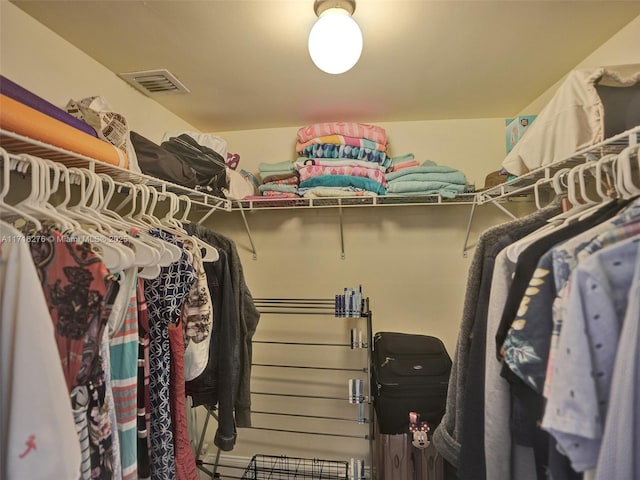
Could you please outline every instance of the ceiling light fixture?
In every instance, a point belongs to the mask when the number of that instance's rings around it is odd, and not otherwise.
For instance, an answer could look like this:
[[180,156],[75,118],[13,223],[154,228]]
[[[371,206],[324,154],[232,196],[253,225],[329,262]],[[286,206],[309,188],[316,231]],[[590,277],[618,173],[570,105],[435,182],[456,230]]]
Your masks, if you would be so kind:
[[319,18],[313,26],[309,34],[308,47],[311,58],[317,67],[327,73],[334,74],[341,74],[351,69],[358,61],[362,52],[363,44],[362,33],[358,25],[352,17],[356,5],[354,0],[314,0],[314,11]]

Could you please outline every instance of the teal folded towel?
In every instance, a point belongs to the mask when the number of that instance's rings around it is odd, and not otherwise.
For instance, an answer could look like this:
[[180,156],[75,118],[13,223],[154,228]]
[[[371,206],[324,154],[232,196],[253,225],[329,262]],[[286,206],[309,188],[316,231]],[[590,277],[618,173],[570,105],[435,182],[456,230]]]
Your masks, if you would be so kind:
[[387,194],[439,194],[446,198],[453,198],[458,194],[463,193],[465,189],[465,185],[460,185],[443,182],[426,182],[420,181],[412,182],[408,181],[406,182],[401,182],[389,183],[387,187]]
[[300,183],[300,188],[308,188],[321,186],[330,187],[352,187],[359,188],[377,193],[382,196],[385,192],[385,187],[380,183],[368,178],[345,175],[322,175],[320,176],[312,177]]
[[[462,172],[454,171],[455,172],[441,173],[431,173],[411,172],[401,176],[393,176],[393,174],[387,174],[386,177],[388,183],[408,182],[420,181],[429,182],[429,181],[444,182],[453,184],[466,185],[466,177]],[[413,168],[408,168],[405,170],[410,170]]]
[[394,172],[387,173],[386,178],[388,182],[413,174],[429,174],[433,173],[442,174],[453,174],[450,178],[446,180],[452,183],[466,183],[466,179],[463,173],[456,169],[451,167],[438,165],[434,161],[426,160],[419,166],[405,168]]
[[276,172],[282,173],[285,172],[292,172],[295,170],[293,161],[283,161],[281,162],[271,163],[261,162],[259,165],[259,170],[262,174],[262,172],[269,172],[267,173]]
[[276,184],[270,183],[266,183],[268,184],[263,184],[258,187],[260,192],[271,191],[286,193],[296,193],[298,189],[297,185]]

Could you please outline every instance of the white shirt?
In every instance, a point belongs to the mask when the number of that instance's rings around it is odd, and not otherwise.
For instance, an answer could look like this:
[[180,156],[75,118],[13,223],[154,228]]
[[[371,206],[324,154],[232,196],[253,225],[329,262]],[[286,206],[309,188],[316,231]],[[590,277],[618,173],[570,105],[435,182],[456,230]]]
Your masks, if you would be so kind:
[[7,480],[70,479],[76,480],[79,476],[81,458],[79,441],[75,430],[70,400],[54,335],[54,329],[41,286],[26,240],[17,230],[4,222],[0,222],[0,432],[0,477]]
[[633,65],[598,67],[575,70],[569,73],[552,98],[529,127],[526,132],[502,162],[502,167],[514,175],[520,175],[543,166],[572,156],[575,152],[603,141],[605,134],[605,124],[604,105],[596,89],[596,84],[619,87],[633,86],[640,81],[640,65]]

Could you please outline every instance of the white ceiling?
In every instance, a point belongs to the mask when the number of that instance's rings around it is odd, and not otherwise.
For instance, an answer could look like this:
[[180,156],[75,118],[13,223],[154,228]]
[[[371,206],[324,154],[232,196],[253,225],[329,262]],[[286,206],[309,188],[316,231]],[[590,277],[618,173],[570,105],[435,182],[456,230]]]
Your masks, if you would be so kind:
[[315,20],[312,0],[207,0],[137,1],[107,0],[61,1],[12,0],[12,2],[115,73],[161,68],[168,69],[190,88],[191,94],[154,96],[158,102],[202,131],[225,131],[302,125],[322,121],[356,121],[379,122],[463,118],[507,117],[519,112],[640,13],[640,1],[502,1],[358,0],[354,17],[364,33],[364,51],[358,64],[346,74],[334,76],[321,72],[312,64],[307,51],[307,35]]

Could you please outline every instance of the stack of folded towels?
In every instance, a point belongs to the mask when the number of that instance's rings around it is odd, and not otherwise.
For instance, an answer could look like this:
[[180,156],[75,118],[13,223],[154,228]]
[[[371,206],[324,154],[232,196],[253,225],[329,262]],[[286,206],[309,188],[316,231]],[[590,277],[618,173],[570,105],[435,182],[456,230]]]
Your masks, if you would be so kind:
[[259,173],[262,180],[262,184],[258,188],[262,196],[278,198],[287,198],[298,197],[298,190],[299,178],[293,161],[283,161],[275,163],[267,163],[263,162],[259,164]]
[[[460,171],[451,167],[437,165],[435,162],[428,160],[417,166],[413,164],[414,159],[407,159],[405,162],[398,162],[398,165],[394,165],[393,170],[385,175],[388,183],[387,188],[387,194],[400,194],[404,195],[425,194],[439,194],[445,198],[453,198],[457,195],[465,191],[467,184],[465,175]],[[396,168],[403,163],[405,167]]]
[[297,135],[296,151],[298,156],[295,166],[300,180],[298,194],[307,197],[377,195],[383,195],[386,190],[385,172],[391,166],[391,159],[387,154],[387,136],[385,130],[380,127],[369,124],[338,122],[329,122],[310,125],[299,129]]

